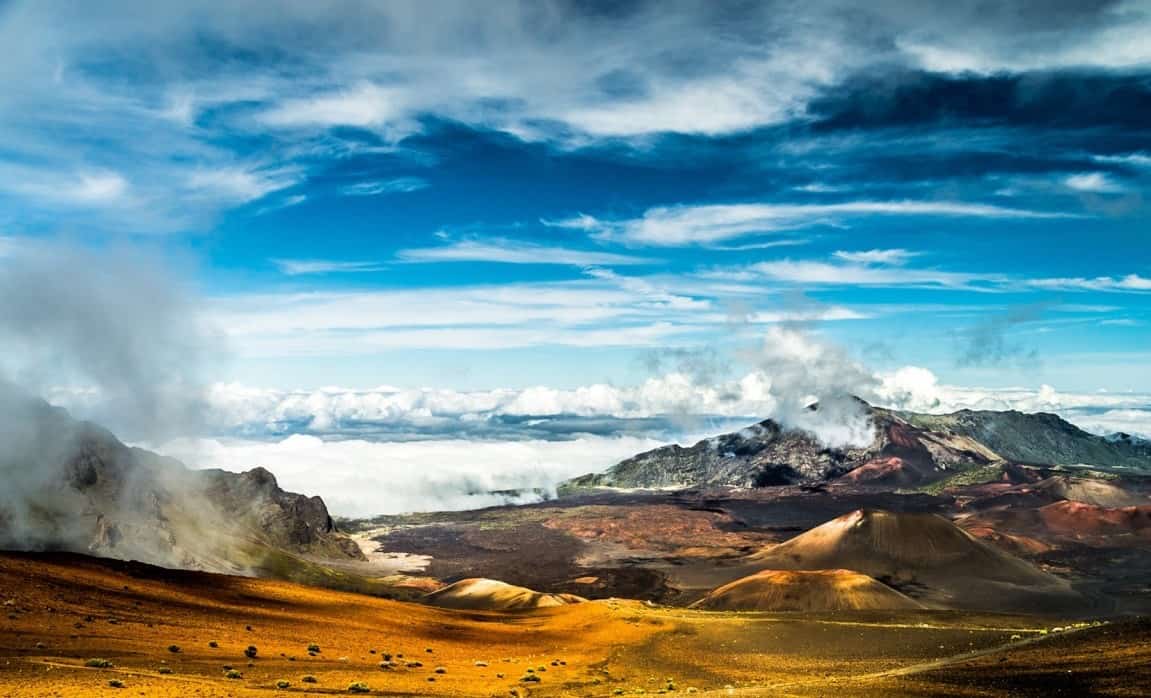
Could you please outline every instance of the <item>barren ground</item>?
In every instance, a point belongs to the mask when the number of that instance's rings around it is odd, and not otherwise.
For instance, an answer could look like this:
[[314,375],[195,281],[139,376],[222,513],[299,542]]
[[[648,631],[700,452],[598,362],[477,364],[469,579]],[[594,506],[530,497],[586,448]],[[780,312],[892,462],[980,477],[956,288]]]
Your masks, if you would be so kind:
[[[222,696],[347,694],[350,683],[365,682],[373,695],[544,696],[595,696],[667,690],[719,695],[998,695],[1140,695],[1151,682],[1151,624],[1131,620],[1050,632],[1060,621],[940,612],[868,613],[813,615],[705,613],[611,600],[519,614],[457,612],[274,581],[180,572],[69,555],[0,554],[0,696]],[[392,669],[379,668],[384,651],[401,665]],[[93,657],[110,660],[111,668],[85,668]],[[530,667],[541,682],[521,682]],[[259,649],[254,660],[243,655],[249,644]],[[225,678],[225,665],[240,673],[242,678]],[[314,641],[322,651],[310,657],[306,647]],[[315,676],[317,684],[302,683],[304,675]]]

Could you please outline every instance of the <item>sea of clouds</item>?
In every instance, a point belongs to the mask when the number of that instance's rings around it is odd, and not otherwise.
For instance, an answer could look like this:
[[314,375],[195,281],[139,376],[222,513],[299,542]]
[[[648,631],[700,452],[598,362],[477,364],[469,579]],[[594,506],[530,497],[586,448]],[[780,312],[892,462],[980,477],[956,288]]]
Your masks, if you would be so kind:
[[[779,418],[791,399],[781,400],[769,375],[755,370],[734,381],[705,385],[680,372],[651,378],[633,387],[594,385],[570,389],[539,387],[468,392],[380,387],[369,390],[330,388],[307,391],[262,389],[233,384],[217,384],[210,391],[210,436],[145,444],[195,466],[241,470],[261,465],[273,470],[286,488],[322,495],[335,513],[351,516],[426,510],[453,510],[546,498],[563,479],[603,469],[636,453],[668,443],[686,444],[769,417]],[[1078,393],[1057,391],[1053,387],[992,389],[942,385],[930,370],[907,366],[891,373],[875,374],[867,399],[876,404],[916,411],[942,413],[963,409],[1008,410],[1055,413],[1093,433],[1123,432],[1151,438],[1151,395],[1128,393]],[[852,442],[870,437],[838,418],[831,424],[807,424],[792,422],[822,433],[826,441]],[[520,489],[524,494],[493,493]]]

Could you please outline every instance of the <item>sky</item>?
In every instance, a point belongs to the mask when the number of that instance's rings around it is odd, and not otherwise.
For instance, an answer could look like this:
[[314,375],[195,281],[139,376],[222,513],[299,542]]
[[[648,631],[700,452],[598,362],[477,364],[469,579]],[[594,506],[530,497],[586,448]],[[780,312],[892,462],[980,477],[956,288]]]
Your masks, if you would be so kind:
[[[87,250],[146,249],[190,298],[215,340],[208,382],[214,436],[395,442],[415,439],[552,441],[590,434],[619,446],[597,468],[636,445],[619,439],[673,439],[719,427],[684,416],[745,420],[835,389],[930,408],[1015,401],[1073,411],[1094,394],[1096,412],[1138,409],[1151,387],[1151,2],[1035,2],[607,2],[409,2],[204,0],[192,3],[0,1],[0,264],[63,242]],[[1124,414],[1107,424],[1151,433],[1143,417]],[[214,445],[188,459],[225,462]]]

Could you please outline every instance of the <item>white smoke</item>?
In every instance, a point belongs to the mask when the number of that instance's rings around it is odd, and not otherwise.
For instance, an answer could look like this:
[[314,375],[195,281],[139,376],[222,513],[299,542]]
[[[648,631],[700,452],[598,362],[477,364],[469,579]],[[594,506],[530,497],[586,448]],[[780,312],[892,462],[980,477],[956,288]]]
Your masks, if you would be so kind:
[[803,429],[812,433],[824,444],[831,447],[865,446],[874,440],[874,428],[860,399],[873,399],[880,380],[839,346],[818,339],[809,332],[797,327],[775,326],[769,328],[760,351],[753,355],[755,365],[768,382],[767,391],[774,398],[775,406],[770,416],[785,426]]
[[206,328],[193,301],[174,280],[169,267],[156,257],[126,247],[98,252],[64,244],[44,244],[19,247],[0,260],[0,369],[0,374],[27,392],[42,395],[71,384],[99,397],[101,423],[135,439],[192,430],[199,418],[206,369],[219,351],[219,339]]
[[[98,427],[78,422],[34,396],[50,387],[75,382],[100,398],[102,421],[144,438],[170,435],[194,422],[201,403],[201,370],[207,346],[194,309],[155,261],[125,250],[98,253],[60,244],[19,247],[0,260],[0,435],[0,540],[6,545],[24,548],[58,547],[86,550],[113,520],[132,526],[155,522],[155,499],[147,495],[166,474],[129,467],[134,456]],[[138,542],[124,532],[125,553],[155,562],[170,562],[171,551],[130,547]],[[190,494],[180,502],[187,511],[198,508],[198,500]],[[102,511],[82,489],[107,500]]]

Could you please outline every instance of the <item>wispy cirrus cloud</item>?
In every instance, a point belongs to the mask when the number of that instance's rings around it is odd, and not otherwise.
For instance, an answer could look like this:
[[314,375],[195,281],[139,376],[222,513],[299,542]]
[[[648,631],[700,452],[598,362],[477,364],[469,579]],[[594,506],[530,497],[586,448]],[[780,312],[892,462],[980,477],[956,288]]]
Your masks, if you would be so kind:
[[311,259],[277,259],[269,260],[278,268],[281,273],[292,276],[301,275],[314,275],[348,273],[363,273],[380,271],[385,267],[381,263],[369,261],[350,261]]
[[995,219],[1046,219],[1075,217],[1074,214],[1006,207],[988,204],[947,201],[898,200],[894,201],[852,201],[819,204],[761,203],[686,205],[650,208],[639,219],[603,220],[584,214],[574,218],[548,222],[554,226],[589,231],[595,236],[628,244],[669,247],[713,244],[752,235],[777,234],[819,225],[841,225],[854,218],[929,216]]
[[487,262],[509,264],[535,264],[580,266],[603,265],[619,266],[652,264],[658,261],[650,258],[608,252],[551,246],[499,238],[487,238],[481,241],[466,240],[438,247],[403,249],[395,255],[403,261],[416,263],[447,262]]
[[1134,273],[1123,276],[1103,276],[1091,278],[1081,277],[1048,278],[1032,279],[1025,281],[1026,285],[1036,288],[1055,290],[1085,291],[1122,292],[1151,292],[1151,279]]
[[857,264],[834,264],[816,261],[779,260],[759,263],[747,267],[748,272],[766,279],[794,284],[839,286],[932,287],[971,290],[993,290],[1011,280],[1006,275],[990,273],[971,273],[926,269],[915,269]]
[[418,177],[402,177],[398,178],[361,182],[345,186],[340,190],[344,195],[353,196],[374,196],[386,194],[407,193],[418,191],[426,188],[431,185],[426,179]]
[[856,251],[837,251],[832,254],[835,258],[846,262],[858,264],[903,265],[921,253],[899,248],[892,249],[875,249]]

